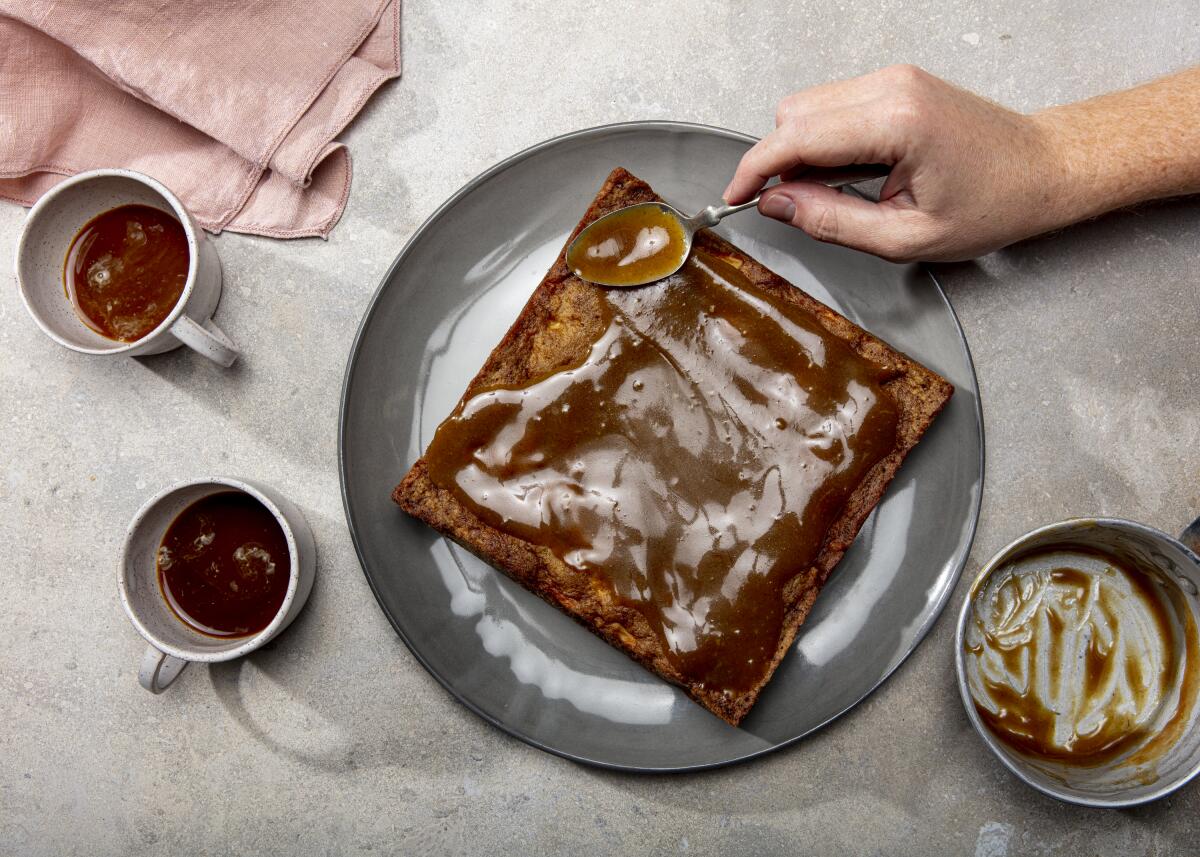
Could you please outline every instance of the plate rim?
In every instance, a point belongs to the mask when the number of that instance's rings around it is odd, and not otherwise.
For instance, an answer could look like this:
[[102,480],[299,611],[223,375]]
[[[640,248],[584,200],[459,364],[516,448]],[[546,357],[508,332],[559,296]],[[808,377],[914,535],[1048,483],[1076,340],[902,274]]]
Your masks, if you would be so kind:
[[567,132],[533,144],[501,160],[473,177],[444,200],[409,237],[380,279],[359,322],[349,350],[339,400],[337,447],[339,485],[344,515],[360,568],[381,611],[415,659],[456,701],[494,727],[532,747],[573,762],[612,771],[649,774],[684,773],[711,770],[744,763],[794,745],[846,714],[878,689],[906,663],[941,618],[971,556],[978,527],[986,476],[986,444],[985,425],[977,372],[963,326],[935,273],[923,264],[914,266],[929,278],[954,323],[960,345],[975,388],[974,407],[979,439],[979,488],[971,511],[965,551],[918,631],[909,650],[853,702],[796,736],[728,759],[680,766],[649,766],[622,764],[574,753],[547,744],[527,732],[500,721],[457,690],[423,657],[387,606],[367,567],[361,535],[352,516],[348,489],[345,446],[350,388],[366,331],[393,276],[420,239],[440,220],[444,213],[486,181],[542,151],[573,140],[620,131],[656,131],[701,133],[752,144],[759,140],[752,135],[718,126],[675,120],[636,120],[604,124]]

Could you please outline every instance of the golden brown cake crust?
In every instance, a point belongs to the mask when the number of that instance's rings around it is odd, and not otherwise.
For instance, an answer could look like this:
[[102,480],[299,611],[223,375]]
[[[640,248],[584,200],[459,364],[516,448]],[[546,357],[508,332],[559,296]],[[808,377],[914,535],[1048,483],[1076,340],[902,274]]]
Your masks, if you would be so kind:
[[[409,513],[459,543],[663,678],[681,687],[696,701],[734,726],[746,715],[792,643],[820,589],[883,494],[902,462],[952,395],[953,387],[942,377],[905,356],[797,288],[711,232],[703,230],[696,235],[696,245],[734,265],[757,286],[812,313],[833,334],[847,341],[859,354],[896,371],[884,385],[899,406],[896,445],[852,492],[842,513],[827,534],[815,566],[796,574],[784,589],[788,608],[783,631],[770,670],[755,688],[732,702],[717,691],[704,691],[683,680],[666,657],[647,620],[636,610],[616,602],[609,591],[569,566],[550,551],[485,524],[429,478],[425,460],[420,458],[392,493],[393,500]],[[516,320],[465,391],[464,398],[487,385],[520,385],[581,360],[605,326],[600,288],[586,283],[571,274],[561,253]],[[613,210],[636,203],[660,200],[647,184],[620,167],[609,176],[567,243],[591,221]]]

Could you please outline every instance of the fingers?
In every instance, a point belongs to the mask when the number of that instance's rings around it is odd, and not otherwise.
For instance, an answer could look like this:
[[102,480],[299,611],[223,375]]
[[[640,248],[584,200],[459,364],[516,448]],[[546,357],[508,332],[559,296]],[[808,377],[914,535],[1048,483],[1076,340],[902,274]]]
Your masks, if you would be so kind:
[[858,163],[894,163],[897,142],[885,119],[885,112],[866,106],[852,106],[819,111],[803,119],[790,120],[755,144],[742,158],[723,196],[728,203],[737,204],[750,199],[772,177],[782,174],[797,175],[796,171],[804,166],[840,166]]
[[819,110],[860,105],[884,94],[885,76],[880,71],[860,77],[820,84],[791,94],[782,99],[777,106],[775,121],[777,127],[792,119],[808,115]]
[[894,261],[908,261],[919,257],[924,244],[919,213],[888,205],[874,203],[812,182],[793,182],[779,185],[767,191],[758,207],[762,214],[794,225],[818,240],[854,248]]
[[787,124],[776,129],[753,146],[741,159],[733,177],[722,196],[729,204],[739,204],[752,198],[772,176],[803,166],[803,143],[793,131],[792,124]]
[[787,180],[801,176],[805,165],[842,166],[857,163],[895,163],[909,142],[904,135],[913,128],[914,104],[923,93],[946,85],[914,66],[901,65],[884,68],[861,77],[820,85],[789,95],[780,102],[775,115],[777,128],[745,154],[723,197],[733,205],[750,199],[772,176],[781,175]]

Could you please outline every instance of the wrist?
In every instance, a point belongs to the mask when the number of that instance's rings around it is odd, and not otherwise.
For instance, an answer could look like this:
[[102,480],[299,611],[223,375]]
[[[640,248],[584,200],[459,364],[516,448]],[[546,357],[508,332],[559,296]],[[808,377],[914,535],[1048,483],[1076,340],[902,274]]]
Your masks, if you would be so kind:
[[1094,217],[1127,203],[1115,197],[1117,189],[1111,186],[1103,166],[1097,161],[1098,147],[1089,141],[1087,133],[1068,108],[1051,108],[1027,116],[1038,139],[1041,153],[1040,180],[1044,189],[1046,230],[1051,230]]

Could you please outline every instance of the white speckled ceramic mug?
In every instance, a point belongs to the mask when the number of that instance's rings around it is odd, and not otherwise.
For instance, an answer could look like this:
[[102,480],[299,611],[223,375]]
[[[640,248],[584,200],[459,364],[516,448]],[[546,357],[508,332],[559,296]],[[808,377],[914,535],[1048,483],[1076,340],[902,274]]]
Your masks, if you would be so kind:
[[[218,253],[177,197],[156,179],[126,169],[103,169],[81,173],[62,182],[43,195],[30,211],[17,244],[15,265],[20,293],[28,311],[40,328],[60,345],[82,353],[97,355],[147,355],[168,351],[184,344],[223,366],[231,366],[239,354],[235,346],[211,320],[223,288]],[[87,222],[103,212],[128,204],[142,204],[172,213],[181,223],[188,242],[190,265],[182,294],[170,313],[155,329],[134,342],[124,342],[106,338],[83,323],[67,295],[63,283],[64,259],[75,237]]]
[[[308,599],[315,578],[316,546],[309,526],[297,507],[273,489],[259,483],[227,477],[212,477],[174,484],[146,502],[129,525],[118,572],[119,597],[133,625],[149,643],[139,671],[139,683],[153,693],[161,693],[184,669],[188,662],[222,662],[246,655],[272,640],[294,620]],[[288,587],[283,601],[272,621],[260,632],[246,637],[218,638],[202,634],[178,619],[166,602],[158,580],[157,553],[165,532],[182,510],[204,497],[231,490],[247,493],[268,509],[282,528],[289,550],[290,564]]]

